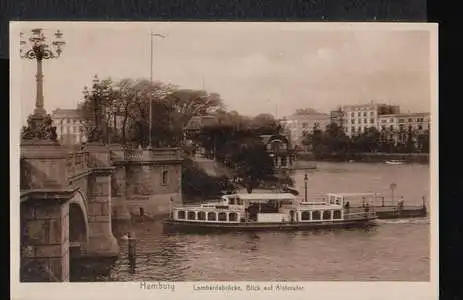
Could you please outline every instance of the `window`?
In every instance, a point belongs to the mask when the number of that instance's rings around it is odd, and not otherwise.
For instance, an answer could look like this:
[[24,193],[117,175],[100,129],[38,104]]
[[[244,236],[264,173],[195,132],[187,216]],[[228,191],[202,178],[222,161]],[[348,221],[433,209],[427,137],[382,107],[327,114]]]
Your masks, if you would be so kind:
[[218,215],[218,220],[221,221],[227,221],[227,213],[224,212],[220,212]]
[[364,112],[363,116],[366,117],[367,117],[367,112]]
[[414,119],[410,118],[409,117],[408,122],[413,122],[413,120]]
[[333,219],[341,219],[341,211],[339,210],[334,210],[333,213]]
[[370,123],[372,124],[375,123],[374,119],[372,119],[374,118],[370,119]]
[[166,170],[165,169],[162,173],[162,185],[167,185],[168,183],[168,171]]
[[354,118],[355,117],[355,113],[353,112],[351,112],[351,117]]
[[180,219],[185,219],[185,211],[178,211],[177,218]]
[[355,119],[352,119],[351,122],[353,124],[355,124]]
[[329,210],[323,212],[323,220],[327,220],[331,219],[331,211],[327,211]]
[[361,117],[361,112],[358,112],[358,117]]
[[301,214],[301,220],[306,221],[306,220],[310,220],[310,212],[308,211],[303,211]]
[[399,119],[399,123],[404,123],[406,121],[403,119]]
[[195,220],[196,218],[196,213],[192,211],[189,211],[187,214],[187,219],[190,220]]
[[364,124],[368,123],[367,122],[367,119],[364,119]]
[[207,219],[210,221],[216,221],[216,213],[214,212],[209,212],[207,215]]
[[229,213],[229,221],[237,221],[238,217],[237,213],[231,212],[233,213]]
[[422,130],[423,128],[423,126],[422,125],[418,125],[418,130]]
[[390,125],[390,129],[391,131],[394,130],[394,126],[392,125]]
[[386,123],[388,121],[384,119],[383,120],[382,118],[381,123]]
[[320,220],[321,216],[320,211],[313,211],[312,214],[312,220]]
[[308,128],[308,123],[306,122],[305,121],[302,125],[302,126],[304,129]]
[[372,110],[370,113],[370,116],[374,116],[374,112]]
[[199,213],[198,211],[197,219],[200,220],[205,220],[206,218],[206,213],[202,211],[200,211]]

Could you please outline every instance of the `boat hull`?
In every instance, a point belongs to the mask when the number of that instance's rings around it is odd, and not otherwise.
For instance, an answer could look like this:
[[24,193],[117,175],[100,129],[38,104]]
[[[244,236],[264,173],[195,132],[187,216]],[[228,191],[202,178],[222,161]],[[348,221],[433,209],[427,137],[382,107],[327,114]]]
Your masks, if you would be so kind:
[[164,220],[163,227],[164,231],[169,232],[193,232],[216,231],[228,232],[253,231],[286,231],[309,230],[323,229],[346,228],[354,228],[369,227],[377,225],[376,218],[371,218],[369,219],[337,221],[328,221],[305,223],[259,223],[255,222],[251,223],[214,223],[210,222],[206,223],[169,220]]

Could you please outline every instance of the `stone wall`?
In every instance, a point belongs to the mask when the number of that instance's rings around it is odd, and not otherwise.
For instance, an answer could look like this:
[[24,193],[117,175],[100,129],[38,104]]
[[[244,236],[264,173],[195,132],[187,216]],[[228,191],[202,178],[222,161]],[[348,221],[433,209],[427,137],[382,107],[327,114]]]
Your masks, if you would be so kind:
[[22,225],[21,248],[22,281],[69,281],[69,241],[68,212],[65,205],[61,206],[60,201],[33,199],[21,204],[21,221]]
[[158,163],[149,165],[133,164],[126,165],[126,181],[127,187],[126,206],[131,215],[144,215],[154,219],[161,218],[168,215],[171,205],[182,204],[181,185],[181,164]]

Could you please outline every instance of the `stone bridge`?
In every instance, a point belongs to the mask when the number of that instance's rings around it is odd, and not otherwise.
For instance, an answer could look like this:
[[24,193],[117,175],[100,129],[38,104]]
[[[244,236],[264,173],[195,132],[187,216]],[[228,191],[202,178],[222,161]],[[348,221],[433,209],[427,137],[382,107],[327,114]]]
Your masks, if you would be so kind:
[[[174,148],[143,150],[127,150],[118,145],[89,144],[76,151],[51,142],[30,142],[21,144],[20,168],[21,178],[20,182],[21,264],[21,281],[69,281],[72,257],[82,257],[115,258],[119,252],[119,246],[112,229],[112,220],[130,220],[134,217],[141,217],[153,219],[161,218],[168,214],[171,205],[182,203],[181,186],[181,163],[183,156],[180,150]],[[37,274],[28,276],[34,270]]]

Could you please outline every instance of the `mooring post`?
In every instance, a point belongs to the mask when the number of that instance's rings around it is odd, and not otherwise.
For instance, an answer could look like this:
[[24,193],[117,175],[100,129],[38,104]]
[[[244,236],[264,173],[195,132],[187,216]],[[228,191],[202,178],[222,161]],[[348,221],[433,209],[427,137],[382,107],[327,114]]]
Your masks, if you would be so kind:
[[136,259],[136,239],[134,234],[130,232],[128,234],[128,255],[129,261],[135,263]]

